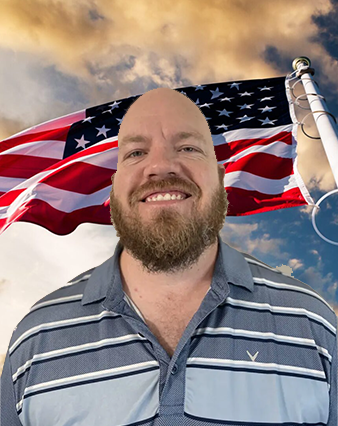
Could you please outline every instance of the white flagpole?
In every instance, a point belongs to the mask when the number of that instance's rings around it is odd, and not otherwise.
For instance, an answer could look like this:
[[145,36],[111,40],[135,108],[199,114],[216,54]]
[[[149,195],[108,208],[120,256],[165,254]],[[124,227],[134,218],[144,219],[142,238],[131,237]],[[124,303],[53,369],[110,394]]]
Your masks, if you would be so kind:
[[[299,57],[294,59],[292,64],[293,68],[296,72],[296,76],[301,78],[302,82],[317,128],[321,140],[333,174],[337,187],[338,188],[338,130],[335,118],[329,111],[326,105],[325,99],[319,92],[312,77],[314,74],[314,69],[310,67],[311,63],[310,59],[306,57]],[[325,237],[318,229],[315,222],[315,216],[321,202],[326,198],[334,193],[338,193],[338,189],[336,189],[334,189],[323,196],[316,204],[312,212],[312,223],[316,232],[321,238],[327,242],[338,246],[338,242],[332,240]]]
[[338,188],[338,131],[336,122],[326,105],[325,99],[319,92],[312,77],[314,70],[310,68],[311,62],[307,57],[297,57],[292,64],[294,70],[297,71],[296,76],[301,78],[308,101],[322,142],[337,186]]

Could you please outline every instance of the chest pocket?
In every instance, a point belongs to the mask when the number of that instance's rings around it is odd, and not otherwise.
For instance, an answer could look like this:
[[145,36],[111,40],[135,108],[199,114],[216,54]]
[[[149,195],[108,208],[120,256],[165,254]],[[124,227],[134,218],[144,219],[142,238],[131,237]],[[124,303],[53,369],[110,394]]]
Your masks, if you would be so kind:
[[[247,423],[327,423],[329,415],[329,397],[328,386],[319,371],[316,377],[307,375],[305,369],[266,363],[254,361],[244,361],[222,360],[195,357],[188,359],[186,374],[186,386],[185,413],[205,421],[209,420]],[[256,355],[252,351],[252,356]]]

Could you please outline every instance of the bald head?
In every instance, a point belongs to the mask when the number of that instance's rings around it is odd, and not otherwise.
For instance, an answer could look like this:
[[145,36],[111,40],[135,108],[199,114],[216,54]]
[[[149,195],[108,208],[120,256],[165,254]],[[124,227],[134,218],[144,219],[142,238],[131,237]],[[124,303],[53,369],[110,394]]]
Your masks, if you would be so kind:
[[176,90],[168,88],[156,88],[140,96],[129,108],[126,113],[120,126],[118,137],[119,143],[119,147],[123,146],[125,137],[139,134],[136,129],[140,128],[137,123],[141,124],[142,118],[148,118],[153,116],[155,121],[159,116],[167,119],[168,125],[164,126],[164,130],[170,131],[170,123],[175,124],[172,128],[177,127],[178,121],[182,121],[182,130],[188,130],[188,127],[201,135],[205,142],[205,148],[214,152],[213,143],[209,126],[205,117],[197,105],[186,96]]

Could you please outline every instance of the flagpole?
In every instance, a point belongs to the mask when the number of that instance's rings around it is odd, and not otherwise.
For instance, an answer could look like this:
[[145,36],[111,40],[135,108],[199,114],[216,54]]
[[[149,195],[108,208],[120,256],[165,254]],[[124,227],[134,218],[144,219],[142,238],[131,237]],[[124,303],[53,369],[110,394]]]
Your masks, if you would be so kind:
[[[291,65],[296,72],[296,76],[301,79],[317,128],[321,140],[335,180],[337,187],[338,188],[338,130],[335,118],[330,112],[326,105],[325,99],[319,92],[312,77],[314,74],[314,70],[311,66],[311,62],[309,58],[305,57],[296,57]],[[315,217],[321,202],[334,193],[338,193],[338,189],[337,189],[332,190],[319,199],[312,211],[312,224],[317,234],[325,241],[334,245],[338,245],[338,242],[332,240],[325,237],[318,229],[315,222]]]
[[328,109],[326,105],[325,99],[319,92],[312,77],[314,74],[314,69],[310,68],[311,62],[309,58],[305,57],[297,57],[292,64],[294,70],[297,71],[296,76],[301,78],[308,101],[325,151],[337,186],[338,188],[338,132],[337,125],[333,116]]

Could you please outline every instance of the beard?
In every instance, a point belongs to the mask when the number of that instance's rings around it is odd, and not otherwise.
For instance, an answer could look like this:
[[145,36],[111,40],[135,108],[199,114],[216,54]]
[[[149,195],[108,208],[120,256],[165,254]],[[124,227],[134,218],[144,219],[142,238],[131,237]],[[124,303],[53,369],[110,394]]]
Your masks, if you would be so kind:
[[[211,202],[202,210],[198,204],[201,197],[195,195],[190,208],[186,207],[189,213],[182,213],[179,207],[154,207],[148,206],[148,210],[154,210],[147,212],[147,220],[138,211],[139,206],[135,203],[128,212],[123,207],[120,201],[115,196],[113,186],[110,195],[110,209],[111,221],[124,248],[131,255],[140,262],[144,270],[151,274],[162,273],[173,274],[191,268],[198,260],[204,251],[215,243],[222,228],[227,214],[228,206],[227,194],[223,185],[223,175],[221,170],[219,185],[212,194]],[[174,180],[167,180],[162,182],[163,186],[174,186],[182,181]]]

